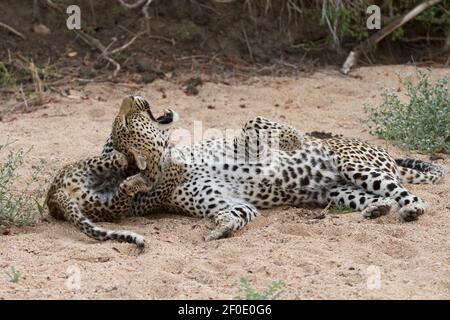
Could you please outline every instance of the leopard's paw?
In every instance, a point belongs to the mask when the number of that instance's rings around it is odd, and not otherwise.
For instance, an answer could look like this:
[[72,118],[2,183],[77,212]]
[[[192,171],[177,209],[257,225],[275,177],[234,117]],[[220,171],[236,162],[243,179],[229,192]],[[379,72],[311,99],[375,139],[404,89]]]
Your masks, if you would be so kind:
[[128,195],[132,196],[139,192],[148,192],[151,190],[152,186],[151,180],[141,174],[138,174],[131,176],[126,179],[121,183],[121,187],[124,188]]
[[416,220],[421,215],[425,213],[426,209],[426,208],[425,204],[421,203],[412,203],[401,208],[399,212],[399,215],[402,221],[408,222]]
[[392,199],[387,199],[389,200],[384,200],[373,203],[367,206],[361,213],[364,218],[371,219],[377,218],[381,216],[385,215],[392,211],[397,211],[399,207],[396,201]]

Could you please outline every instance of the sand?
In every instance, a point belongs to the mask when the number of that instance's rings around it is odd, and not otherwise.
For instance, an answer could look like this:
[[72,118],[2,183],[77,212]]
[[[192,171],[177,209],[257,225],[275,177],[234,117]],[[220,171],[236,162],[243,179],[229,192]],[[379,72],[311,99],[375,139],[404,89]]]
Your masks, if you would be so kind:
[[[312,209],[284,207],[261,211],[263,215],[228,239],[205,243],[202,238],[213,227],[209,221],[167,213],[144,217],[125,219],[118,224],[101,223],[110,228],[131,230],[146,236],[147,250],[139,256],[132,245],[121,243],[92,241],[66,222],[44,221],[32,227],[12,228],[8,235],[0,235],[0,299],[169,299],[184,298],[229,299],[244,295],[238,280],[243,276],[255,289],[264,290],[272,281],[280,280],[285,283],[281,299],[450,299],[450,226],[449,175],[440,185],[412,185],[407,187],[429,203],[430,212],[413,223],[401,223],[395,214],[372,220],[363,220],[358,212],[342,214],[327,214],[324,219],[310,219],[310,213],[320,213],[321,209]],[[359,121],[364,117],[363,103],[380,103],[379,87],[399,88],[396,74],[414,73],[414,68],[405,66],[364,67],[355,70],[352,77],[344,77],[333,70],[324,70],[300,78],[253,78],[243,82],[232,81],[228,84],[205,83],[197,96],[187,96],[179,85],[161,80],[137,89],[131,86],[104,84],[91,84],[49,104],[48,108],[33,113],[16,115],[15,121],[0,122],[0,144],[9,137],[18,140],[10,148],[33,147],[23,171],[26,176],[32,165],[43,158],[48,162],[40,180],[44,180],[63,164],[99,153],[110,130],[111,124],[123,96],[138,91],[152,101],[157,111],[170,106],[181,114],[180,127],[193,131],[193,121],[201,121],[203,128],[237,129],[247,120],[258,115],[291,123],[302,131],[323,130],[351,137],[358,137],[388,148],[394,156],[412,156],[428,161],[428,156],[407,153],[369,134],[367,127]],[[13,266],[22,273],[19,282],[13,284],[2,274]],[[448,74],[448,69],[432,69],[433,78]],[[438,161],[450,172],[450,156]]]

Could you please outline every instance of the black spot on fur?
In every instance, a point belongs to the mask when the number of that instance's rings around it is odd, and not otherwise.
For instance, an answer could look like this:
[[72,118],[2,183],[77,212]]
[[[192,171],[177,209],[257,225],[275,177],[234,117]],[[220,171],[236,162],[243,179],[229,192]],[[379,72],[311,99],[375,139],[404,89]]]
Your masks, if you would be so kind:
[[389,191],[392,191],[397,188],[397,185],[395,183],[391,183],[386,186]]
[[376,190],[380,190],[381,186],[381,181],[379,180],[375,180],[377,181],[374,181],[373,185],[373,189]]
[[376,172],[372,172],[371,175],[373,178],[376,178],[380,176],[381,174]]
[[303,177],[305,178],[302,178],[300,182],[302,186],[306,186],[309,185],[309,178],[307,177]]

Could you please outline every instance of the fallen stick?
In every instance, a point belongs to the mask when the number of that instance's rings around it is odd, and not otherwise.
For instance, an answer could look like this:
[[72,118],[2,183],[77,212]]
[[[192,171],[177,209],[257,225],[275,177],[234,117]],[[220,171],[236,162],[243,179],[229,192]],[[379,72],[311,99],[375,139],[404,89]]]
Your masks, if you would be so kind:
[[19,37],[25,40],[26,40],[26,37],[21,33],[12,27],[4,23],[0,22],[0,27],[1,27],[8,30],[9,31]]
[[23,86],[22,83],[19,89],[20,93],[25,105],[25,109],[27,110],[29,109],[28,102],[24,93],[23,88]]
[[340,71],[344,74],[348,74],[353,66],[356,64],[362,52],[366,52],[374,48],[374,46],[388,35],[415,17],[421,13],[428,8],[442,2],[442,0],[428,0],[418,5],[410,11],[401,16],[400,16],[395,19],[389,24],[384,28],[375,33],[363,42],[357,46],[350,52],[345,61]]
[[137,33],[131,40],[120,47],[117,48],[110,51],[111,54],[115,54],[120,52],[124,50],[132,44],[142,33]]
[[38,105],[40,105],[44,104],[43,94],[44,92],[44,85],[41,79],[40,80],[39,71],[37,67],[36,67],[33,61],[31,61],[29,65],[29,69],[32,75],[33,82],[35,87],[35,91],[37,95]]
[[248,37],[244,26],[241,20],[241,26],[248,51],[251,61],[254,62],[253,51],[251,45],[250,45]]
[[133,9],[138,7],[142,5],[145,1],[146,0],[138,0],[134,3],[133,4],[127,3],[126,2],[122,0],[118,0],[121,5],[129,9]]

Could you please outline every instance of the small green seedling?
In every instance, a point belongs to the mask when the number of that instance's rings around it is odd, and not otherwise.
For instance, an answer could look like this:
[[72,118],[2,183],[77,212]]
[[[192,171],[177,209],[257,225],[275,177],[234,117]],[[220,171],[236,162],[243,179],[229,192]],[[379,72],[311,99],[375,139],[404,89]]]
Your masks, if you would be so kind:
[[6,276],[7,276],[9,281],[14,283],[18,283],[20,279],[21,275],[21,273],[20,272],[16,270],[14,266],[12,266],[10,270],[10,272],[6,271],[5,272]]
[[337,204],[332,205],[329,209],[329,212],[333,214],[342,214],[356,212],[357,210],[350,208],[341,203],[336,205]]
[[252,288],[252,287],[244,278],[240,278],[240,282],[245,291],[245,298],[237,298],[243,300],[274,300],[278,299],[281,294],[283,293],[282,288],[284,287],[284,283],[281,281],[274,281],[269,285],[265,291],[259,292]]

